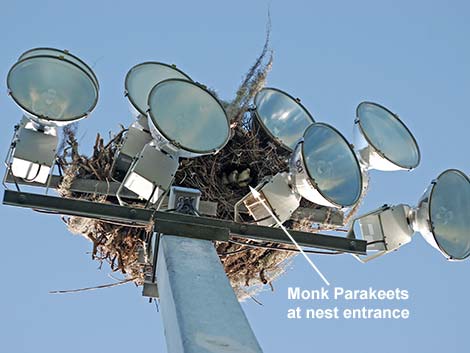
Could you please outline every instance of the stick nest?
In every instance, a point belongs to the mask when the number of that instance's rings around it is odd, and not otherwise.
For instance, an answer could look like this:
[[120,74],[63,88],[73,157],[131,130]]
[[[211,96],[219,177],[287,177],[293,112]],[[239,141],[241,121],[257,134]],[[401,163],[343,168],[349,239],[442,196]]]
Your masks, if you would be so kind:
[[[290,153],[275,145],[260,129],[254,121],[249,105],[256,94],[263,87],[272,64],[272,53],[269,49],[269,29],[265,44],[261,53],[247,73],[238,90],[234,99],[230,102],[221,101],[231,122],[232,136],[227,145],[217,154],[182,160],[174,184],[198,189],[202,192],[201,200],[217,202],[217,218],[233,220],[234,214],[234,206],[241,198],[249,193],[249,185],[254,186],[264,178],[287,170]],[[152,226],[145,228],[113,223],[107,221],[72,217],[68,217],[64,219],[71,233],[83,235],[93,243],[92,258],[102,264],[107,262],[113,271],[121,272],[124,276],[139,285],[143,284],[146,271],[150,269],[150,260],[143,266],[138,256],[146,253],[146,241],[152,232]],[[229,242],[214,242],[215,246],[226,273],[237,295],[240,300],[251,297],[266,285],[272,286],[272,281],[284,272],[290,258],[296,253],[249,247]],[[117,134],[110,136],[110,140],[105,144],[104,140],[98,133],[91,157],[79,154],[75,126],[65,128],[61,155],[59,161],[65,175],[59,189],[61,196],[83,199],[105,203],[118,204],[116,197],[72,192],[69,188],[75,179],[94,179],[104,181],[113,181],[112,163],[123,140],[124,128]],[[307,218],[289,222],[288,226],[293,229],[314,232],[311,221]],[[314,209],[316,205],[302,200],[302,206]],[[134,202],[133,207],[144,207],[144,202]],[[245,239],[232,238],[239,242],[250,243]],[[284,247],[278,244],[264,243],[268,246]]]

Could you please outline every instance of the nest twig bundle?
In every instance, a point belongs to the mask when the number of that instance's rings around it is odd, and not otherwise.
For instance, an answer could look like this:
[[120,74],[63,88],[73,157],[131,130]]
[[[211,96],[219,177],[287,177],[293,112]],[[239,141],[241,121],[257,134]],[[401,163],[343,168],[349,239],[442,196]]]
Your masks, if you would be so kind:
[[[272,64],[272,53],[269,49],[269,29],[265,44],[260,55],[248,72],[233,100],[229,103],[223,102],[231,123],[232,135],[227,145],[218,154],[182,160],[174,184],[199,189],[203,200],[217,202],[217,218],[233,220],[235,204],[244,196],[249,193],[248,185],[255,186],[264,178],[286,170],[290,153],[274,144],[260,129],[255,122],[249,108],[252,100],[256,94],[263,87]],[[85,236],[93,243],[92,257],[102,263],[107,261],[113,271],[119,271],[132,281],[139,285],[143,283],[146,266],[141,264],[138,260],[139,253],[145,252],[146,241],[152,232],[152,227],[136,227],[99,220],[70,217],[65,220],[70,231]],[[265,285],[272,285],[272,281],[285,271],[287,260],[296,253],[271,249],[247,247],[239,243],[247,241],[235,238],[236,242],[216,242],[215,246],[232,286],[240,299],[252,296]],[[62,196],[86,199],[99,202],[118,203],[116,197],[72,192],[69,187],[75,178],[111,181],[113,177],[111,168],[113,160],[122,142],[124,128],[106,143],[98,133],[92,155],[87,157],[78,153],[78,145],[73,128],[65,128],[63,152],[60,158],[60,164],[65,173],[59,191]],[[289,227],[295,229],[314,232],[310,221],[307,219],[290,222]],[[301,206],[314,208],[317,206],[304,200]],[[144,202],[136,202],[133,206],[144,207]],[[263,244],[272,247],[284,247],[276,244]]]

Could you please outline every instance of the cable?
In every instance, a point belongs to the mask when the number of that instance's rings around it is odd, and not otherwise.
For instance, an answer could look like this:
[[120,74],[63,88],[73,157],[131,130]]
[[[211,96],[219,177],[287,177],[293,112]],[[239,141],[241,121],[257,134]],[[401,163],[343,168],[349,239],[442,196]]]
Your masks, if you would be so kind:
[[381,243],[385,244],[385,240],[375,240],[377,241],[372,241],[367,243],[367,246],[372,245],[379,243]]
[[63,177],[62,168],[60,161],[60,157],[56,156],[55,164],[59,167],[58,168],[59,176],[62,177]]
[[[297,249],[293,248],[280,248],[273,246],[258,244],[252,244],[241,242],[240,242],[230,239],[229,242],[232,243],[239,245],[244,246],[255,248],[260,248],[270,250],[282,251],[297,252],[301,252]],[[308,250],[302,250],[306,253],[316,254],[327,255],[336,255],[343,254],[343,252],[337,251],[330,251],[332,252],[324,251],[310,250],[306,249]]]
[[32,178],[28,178],[26,177],[22,179],[26,181],[27,182],[34,182],[35,179],[39,176],[41,169],[44,166],[40,165],[38,166],[40,167],[38,167],[36,175]]
[[51,211],[43,210],[35,208],[32,208],[33,211],[40,213],[56,215],[61,215],[61,213],[57,211]]
[[146,228],[149,226],[147,225],[141,225],[137,224],[125,223],[115,221],[104,219],[99,219],[99,221],[111,224],[125,227],[138,228]]
[[184,197],[177,202],[175,211],[178,213],[188,214],[195,215],[200,217],[201,215],[198,210],[194,206],[192,198],[188,197]]
[[192,211],[193,211],[196,216],[201,217],[201,213],[191,204]]
[[[148,227],[148,225],[143,225],[123,223],[109,220],[105,219],[100,219],[101,222],[103,222],[120,226],[126,227],[137,228],[141,228],[143,229]],[[56,215],[61,215],[63,216],[74,217],[70,215],[65,215],[60,212],[56,211],[50,211],[34,208],[31,209],[34,211],[40,213]]]

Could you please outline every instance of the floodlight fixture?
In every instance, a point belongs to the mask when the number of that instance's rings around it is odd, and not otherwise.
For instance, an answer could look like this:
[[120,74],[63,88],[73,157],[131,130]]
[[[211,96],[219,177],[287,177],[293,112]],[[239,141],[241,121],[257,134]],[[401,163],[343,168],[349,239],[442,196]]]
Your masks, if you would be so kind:
[[157,84],[151,91],[148,98],[149,105],[148,118],[149,127],[153,140],[145,146],[138,158],[134,160],[121,185],[134,192],[142,198],[159,207],[160,201],[171,185],[179,164],[179,157],[193,157],[216,152],[226,144],[230,135],[229,121],[224,109],[217,99],[209,92],[196,83],[182,79],[168,79]]
[[301,196],[294,191],[290,184],[290,177],[287,172],[279,173],[272,177],[264,179],[255,189],[260,193],[260,199],[256,198],[252,193],[248,194],[239,201],[235,206],[235,221],[241,221],[239,211],[243,205],[253,219],[256,224],[264,226],[278,226],[277,221],[265,207],[269,207],[273,213],[278,219],[282,223],[290,219],[295,210],[300,206]]
[[170,65],[158,62],[146,62],[133,66],[128,72],[125,79],[125,96],[128,98],[131,105],[131,110],[135,116],[144,115],[142,116],[147,116],[148,106],[148,100],[149,94],[153,87],[164,80],[176,78],[192,81],[190,77],[174,65]]
[[386,108],[376,103],[368,102],[361,102],[356,109],[356,114],[354,134],[354,144],[356,152],[364,169],[375,169],[384,171],[405,170],[411,170],[417,167],[420,161],[420,151],[417,143],[414,137],[410,131],[397,115]]
[[306,130],[301,141],[297,145],[290,159],[290,165],[291,183],[296,192],[308,200],[317,204],[331,207],[342,208],[352,206],[358,202],[363,188],[363,179],[359,162],[351,146],[342,134],[330,125],[323,123],[313,123]]
[[223,107],[214,95],[197,83],[182,79],[169,79],[161,82],[151,89],[148,99],[148,120],[151,133],[159,148],[176,155],[187,158],[216,153],[226,145],[230,136],[230,129],[229,120]]
[[16,62],[7,74],[7,83],[9,94],[15,102],[24,112],[26,116],[40,125],[57,126],[63,126],[77,121],[88,116],[97,104],[98,98],[98,89],[96,77],[79,62],[59,51],[49,50],[49,52],[38,55],[27,56]]
[[140,153],[146,145],[152,141],[152,137],[149,130],[147,119],[145,116],[139,116],[129,127],[123,136],[123,140],[113,164],[113,175],[119,180],[123,179],[130,167],[133,161]]
[[462,260],[466,258],[470,255],[470,181],[467,175],[458,170],[452,169],[446,171],[439,175],[437,179],[433,181],[419,201],[417,207],[412,215],[412,222],[414,229],[422,234],[425,240],[438,250],[449,259],[454,260]]
[[48,55],[63,57],[65,59],[79,66],[83,70],[91,77],[94,82],[95,86],[99,89],[99,83],[96,75],[90,67],[82,60],[78,57],[74,55],[67,50],[62,50],[53,48],[43,47],[31,49],[25,52],[19,57],[18,61],[31,57],[37,56]]
[[449,260],[465,260],[470,254],[470,179],[461,171],[454,169],[449,169],[440,174],[425,191],[415,208],[403,204],[395,206],[383,206],[379,209],[355,219],[350,230],[349,237],[360,237],[368,241],[368,250],[371,254],[366,257],[357,256],[362,262],[366,262],[397,249],[410,241],[415,232],[419,232],[427,242]]
[[242,203],[258,225],[272,226],[276,225],[276,221],[262,203],[266,204],[281,222],[288,220],[299,206],[302,197],[319,205],[337,208],[344,208],[352,206],[358,202],[363,189],[363,183],[360,165],[352,148],[342,134],[328,124],[322,123],[312,123],[306,130],[302,138],[298,143],[290,160],[289,172],[279,173],[262,181],[255,189],[260,193],[263,201],[258,200],[250,193],[240,200],[235,207],[235,221],[239,220],[239,213]]
[[123,187],[137,194],[139,198],[147,201],[158,208],[161,204],[163,197],[169,189],[172,183],[179,164],[177,157],[157,148],[153,140],[145,146],[138,156],[134,160],[125,177],[117,193],[117,197],[121,205],[125,203],[120,196]]
[[138,118],[130,126],[125,133],[123,142],[118,152],[114,165],[114,176],[118,179],[122,179],[127,172],[134,158],[137,157],[147,143],[149,143],[152,139],[149,129],[147,118],[148,104],[148,97],[152,88],[159,83],[164,80],[172,78],[179,78],[192,81],[190,77],[180,70],[174,65],[170,65],[158,62],[145,62],[134,66],[128,72],[125,79],[125,95],[129,100],[132,114]]
[[63,126],[77,121],[88,116],[96,105],[98,98],[98,81],[94,73],[82,60],[66,51],[50,48],[36,48],[23,53],[9,71],[7,77],[7,83],[9,94],[15,102],[24,112],[24,116],[16,130],[7,159],[7,166],[14,177],[30,182],[46,184],[55,162],[58,140],[56,127]]
[[279,145],[289,151],[293,151],[297,143],[302,137],[305,131],[315,120],[305,107],[300,103],[300,99],[294,98],[287,93],[276,88],[264,88],[255,95],[254,104],[254,110],[256,118],[265,133]]
[[55,161],[58,142],[57,130],[53,127],[44,126],[40,131],[36,127],[33,122],[23,117],[15,132],[11,147],[11,151],[7,159],[7,166],[14,177],[23,179],[25,181],[46,184],[51,173]]

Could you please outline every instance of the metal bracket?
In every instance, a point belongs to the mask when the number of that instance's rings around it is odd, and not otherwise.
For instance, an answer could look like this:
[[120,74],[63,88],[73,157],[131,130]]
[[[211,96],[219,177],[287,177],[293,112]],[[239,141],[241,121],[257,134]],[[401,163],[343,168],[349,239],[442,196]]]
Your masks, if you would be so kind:
[[161,237],[161,233],[153,232],[152,236],[148,245],[152,250],[152,255],[151,253],[152,261],[151,266],[150,273],[146,273],[142,292],[142,296],[150,298],[150,301],[152,301],[152,298],[159,298],[158,284],[156,279],[156,275],[158,258],[159,249]]

